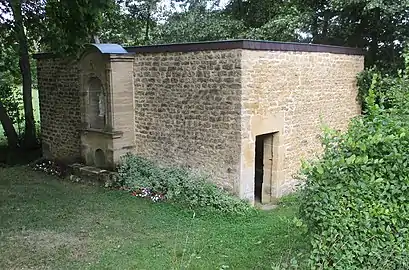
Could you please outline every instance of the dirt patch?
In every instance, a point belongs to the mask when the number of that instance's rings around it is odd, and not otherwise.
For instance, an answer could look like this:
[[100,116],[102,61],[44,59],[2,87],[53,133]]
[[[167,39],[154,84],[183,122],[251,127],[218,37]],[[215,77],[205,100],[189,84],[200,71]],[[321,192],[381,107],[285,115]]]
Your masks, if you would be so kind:
[[89,260],[88,243],[88,234],[84,232],[76,234],[67,233],[48,230],[28,230],[20,233],[5,237],[0,246],[0,253],[7,261],[0,262],[0,266],[5,263],[1,268],[4,269],[52,269],[60,260],[77,261]]

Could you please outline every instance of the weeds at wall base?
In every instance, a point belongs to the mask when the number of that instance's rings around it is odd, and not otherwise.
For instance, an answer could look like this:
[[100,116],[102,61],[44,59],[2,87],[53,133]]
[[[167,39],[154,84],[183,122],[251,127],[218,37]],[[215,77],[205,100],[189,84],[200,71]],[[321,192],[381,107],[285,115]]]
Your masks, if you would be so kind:
[[123,158],[120,166],[118,170],[121,184],[138,190],[146,188],[157,194],[162,194],[167,200],[184,206],[193,209],[209,209],[222,213],[247,214],[254,210],[249,203],[238,198],[221,189],[211,182],[209,178],[192,172],[182,168],[168,167],[161,166],[154,162],[140,157],[129,154]]
[[[131,155],[126,155],[118,169],[119,178],[112,182],[100,184],[106,188],[115,189],[127,192],[132,196],[147,199],[153,202],[160,202],[165,201],[187,209],[188,210],[203,213],[215,212],[223,214],[229,214],[248,215],[257,211],[248,202],[240,199],[211,183],[208,178],[192,173],[187,170],[179,168],[163,167],[145,159]],[[68,178],[71,182],[80,183],[88,183],[79,176],[73,175],[67,165],[61,162],[44,159],[40,159],[30,165],[33,170],[39,171],[62,178]]]

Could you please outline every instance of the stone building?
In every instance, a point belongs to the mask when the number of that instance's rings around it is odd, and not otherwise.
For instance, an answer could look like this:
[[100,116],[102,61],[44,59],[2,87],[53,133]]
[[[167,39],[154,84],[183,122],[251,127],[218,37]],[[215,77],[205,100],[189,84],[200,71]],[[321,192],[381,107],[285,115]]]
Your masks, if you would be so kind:
[[322,150],[319,139],[321,123],[325,123],[334,128],[345,129],[350,119],[360,113],[357,97],[356,75],[364,68],[364,59],[361,50],[351,48],[295,43],[282,43],[262,41],[235,40],[231,41],[131,47],[124,48],[114,44],[102,44],[90,45],[78,59],[59,58],[50,54],[36,54],[43,149],[44,156],[69,162],[82,162],[88,165],[104,168],[113,168],[124,153],[131,152],[170,165],[184,165],[210,174],[216,183],[243,198],[268,203],[290,191],[295,184],[294,175],[299,169],[301,159],[311,157]]

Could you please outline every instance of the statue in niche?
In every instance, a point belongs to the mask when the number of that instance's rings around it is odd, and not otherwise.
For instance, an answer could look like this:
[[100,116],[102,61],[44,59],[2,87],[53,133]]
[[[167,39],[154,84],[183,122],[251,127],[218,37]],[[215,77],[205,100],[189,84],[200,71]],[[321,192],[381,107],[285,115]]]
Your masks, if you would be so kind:
[[106,99],[105,101],[106,96],[104,92],[102,84],[99,78],[95,77],[91,77],[88,83],[89,99],[88,108],[89,126],[92,128],[103,129],[105,125],[106,105]]
[[89,67],[91,71],[94,71],[95,69],[95,65],[93,61],[91,60],[89,60]]
[[99,105],[98,103],[99,115],[100,117],[104,117],[105,115],[105,96],[103,92],[101,91],[99,94]]

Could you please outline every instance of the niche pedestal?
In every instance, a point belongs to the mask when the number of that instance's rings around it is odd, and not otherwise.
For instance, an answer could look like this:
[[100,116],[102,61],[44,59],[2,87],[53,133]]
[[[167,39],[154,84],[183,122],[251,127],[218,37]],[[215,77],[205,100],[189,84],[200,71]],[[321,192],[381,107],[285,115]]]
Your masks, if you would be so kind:
[[81,115],[82,119],[81,142],[81,155],[86,165],[93,166],[105,169],[114,169],[122,156],[128,152],[132,152],[135,146],[134,123],[135,122],[133,68],[134,57],[119,45],[111,44],[96,44],[90,46],[83,54],[80,61],[81,87]]

